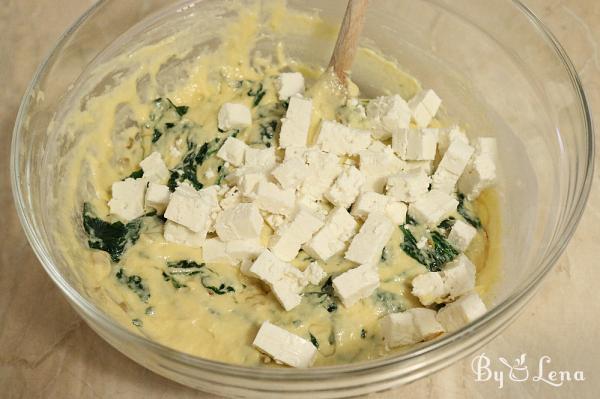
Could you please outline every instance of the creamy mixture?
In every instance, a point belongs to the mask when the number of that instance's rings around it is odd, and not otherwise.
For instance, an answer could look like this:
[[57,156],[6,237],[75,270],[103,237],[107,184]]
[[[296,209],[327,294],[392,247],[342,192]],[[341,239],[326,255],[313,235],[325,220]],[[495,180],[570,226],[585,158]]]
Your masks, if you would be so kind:
[[[111,82],[68,112],[61,127],[78,139],[63,162],[62,219],[70,222],[57,237],[87,295],[113,318],[151,339],[183,352],[228,363],[258,365],[274,360],[297,366],[275,340],[302,338],[297,351],[315,351],[307,356],[317,365],[348,363],[376,358],[460,327],[442,318],[436,323],[435,312],[449,302],[458,303],[452,317],[470,319],[469,308],[475,276],[471,263],[477,268],[475,292],[485,296],[494,280],[499,237],[495,195],[484,180],[478,168],[487,167],[485,142],[469,140],[460,128],[446,125],[429,108],[434,91],[420,91],[417,82],[396,69],[391,76],[404,91],[375,99],[365,99],[354,83],[345,88],[327,70],[286,58],[284,46],[279,45],[271,58],[252,50],[259,35],[260,18],[256,10],[242,11],[238,21],[225,29],[218,49],[189,55],[174,52],[174,43],[186,36],[184,32],[111,61],[106,70],[119,64],[136,66],[113,76]],[[310,242],[338,211],[357,223],[343,239],[343,249],[328,257],[316,248],[325,241]],[[349,261],[347,249],[353,245],[359,259],[378,245],[353,244],[370,218],[378,225],[391,226],[374,262]],[[295,143],[282,145],[282,123],[295,133],[306,131],[305,146],[334,157],[337,169],[315,166]],[[305,238],[296,237],[291,249],[273,248],[302,209],[318,220]],[[468,154],[462,176],[448,177],[439,165],[456,140],[464,145]],[[428,205],[420,199],[431,191],[442,192],[452,209],[436,215],[418,213]],[[314,175],[295,178],[270,173],[294,157]],[[409,315],[404,311],[415,307],[431,309],[435,326],[426,334],[416,314],[404,320],[385,315]],[[294,267],[293,277],[260,274],[256,258],[272,267]],[[389,70],[391,63],[370,50],[360,50],[383,70]],[[365,182],[349,188],[339,174],[361,173]],[[367,140],[344,149],[338,141],[367,132]],[[450,272],[439,272],[451,266],[465,274],[448,289]],[[365,266],[365,275],[337,280],[343,273]],[[350,191],[343,200],[329,192],[337,183],[340,190]],[[240,152],[222,150],[226,141],[239,144]],[[293,17],[304,25],[319,24],[314,18]],[[223,214],[242,204],[247,206],[225,220]],[[279,204],[292,191],[293,208]],[[427,155],[427,135],[433,140],[434,156]],[[308,118],[297,101],[311,102]],[[256,338],[261,325],[285,330],[266,331]],[[327,132],[339,135],[339,140],[323,141]],[[390,123],[406,123],[405,128],[388,129]],[[426,276],[421,285],[412,282],[417,275]],[[419,117],[419,107],[434,115]],[[199,218],[205,205],[209,210],[205,220]],[[323,192],[310,196],[323,183]],[[260,214],[259,232],[253,224]],[[461,184],[471,191],[459,194]],[[278,10],[270,26],[275,30]],[[262,194],[255,191],[266,181]],[[374,273],[378,282],[367,283]],[[325,129],[323,121],[335,121]]]

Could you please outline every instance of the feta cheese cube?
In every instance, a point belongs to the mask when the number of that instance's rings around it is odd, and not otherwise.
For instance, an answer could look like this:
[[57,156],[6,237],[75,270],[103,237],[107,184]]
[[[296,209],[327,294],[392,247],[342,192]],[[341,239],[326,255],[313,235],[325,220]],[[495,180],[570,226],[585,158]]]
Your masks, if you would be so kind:
[[241,193],[237,187],[232,187],[227,189],[219,203],[220,207],[224,210],[228,209],[240,203],[241,201]]
[[431,175],[433,170],[433,161],[429,160],[424,160],[426,161],[405,161],[402,170],[405,171],[419,170],[423,171],[426,175]]
[[336,206],[348,209],[354,202],[359,194],[360,190],[366,179],[362,173],[354,166],[346,166],[341,174],[337,178],[334,183],[326,193],[325,196],[330,202]]
[[469,144],[469,140],[465,132],[461,130],[459,126],[454,126],[449,128],[443,128],[439,129],[438,145],[438,149],[441,154],[445,153],[450,145],[451,142],[456,141],[460,141],[465,144]]
[[321,151],[315,148],[311,148],[296,154],[301,154],[309,168],[309,174],[302,185],[300,192],[305,195],[307,195],[316,200],[320,200],[329,189],[336,177],[341,173],[342,169],[339,158],[334,154]]
[[464,255],[459,255],[456,259],[445,266],[441,273],[444,281],[445,290],[450,300],[454,299],[473,290],[475,286],[475,281],[476,269],[472,262]]
[[393,348],[401,346],[414,344],[422,341],[431,339],[443,333],[444,329],[440,323],[436,320],[436,312],[430,309],[422,308],[412,308],[404,312],[389,314],[382,318],[380,323],[385,342],[388,348]]
[[245,152],[245,165],[246,167],[256,171],[262,171],[266,173],[270,172],[274,168],[276,164],[276,156],[274,147],[266,148],[254,148],[248,147]]
[[298,158],[291,158],[285,160],[274,169],[272,173],[273,176],[284,189],[298,189],[301,185],[309,176],[309,168],[303,160]]
[[408,209],[407,205],[402,202],[398,202],[396,201],[390,200],[387,205],[385,209],[385,213],[394,225],[401,225],[405,223],[407,210]]
[[418,334],[421,338],[421,340],[430,340],[440,335],[445,332],[444,328],[436,319],[437,314],[434,310],[423,308],[413,308],[408,310],[413,314],[413,320]]
[[409,202],[414,202],[428,192],[431,179],[422,169],[414,169],[407,171],[398,173],[389,177],[387,181],[386,190],[387,195],[399,201]]
[[413,119],[418,126],[423,128],[428,126],[436,115],[441,104],[441,100],[433,90],[424,90],[419,93],[408,102],[408,105],[411,111]]
[[467,165],[474,151],[473,147],[459,140],[452,141],[439,164],[437,169],[432,178],[432,188],[450,193],[454,191],[456,183]]
[[317,349],[311,342],[270,323],[266,320],[261,326],[253,342],[253,346],[270,356],[276,361],[297,368],[305,368],[309,367],[313,364],[317,353]]
[[458,202],[455,198],[448,194],[437,190],[432,190],[422,196],[416,201],[410,204],[408,208],[408,215],[417,221],[417,222],[426,224],[430,226],[436,226],[444,219],[457,209]]
[[237,186],[242,196],[250,199],[254,199],[256,195],[256,191],[259,183],[263,182],[267,182],[267,177],[263,171],[252,168],[241,168],[230,174],[229,181]]
[[310,125],[312,112],[312,100],[303,98],[300,96],[293,96],[290,99],[285,118],[282,119],[282,124],[279,136],[279,148],[286,148],[295,146],[302,147],[307,144],[308,133]]
[[408,128],[411,120],[411,111],[406,101],[400,95],[394,95],[390,96],[383,96],[375,98],[368,103],[366,110],[367,115],[373,128],[372,136],[380,140],[385,140],[390,138],[393,131],[402,128]]
[[108,204],[110,209],[110,213],[115,215],[121,219],[127,222],[136,218],[141,217],[144,213],[144,199],[147,183],[146,179],[138,179],[128,178],[123,181],[119,181],[112,184],[112,197]]
[[475,153],[470,163],[458,181],[458,188],[460,192],[464,193],[469,200],[473,200],[477,198],[483,190],[495,184],[496,180],[496,167],[495,163],[496,155],[496,146],[495,139],[491,138],[477,138],[475,145]]
[[252,119],[250,110],[246,105],[235,103],[224,103],[221,107],[218,113],[218,128],[223,131],[227,131],[227,130],[243,128],[251,125]]
[[368,148],[372,141],[370,133],[368,131],[356,129],[343,125],[334,121],[322,120],[320,130],[317,138],[316,145],[320,147],[323,151],[339,155],[355,155]]
[[477,231],[473,226],[460,220],[457,220],[452,227],[448,236],[448,242],[454,247],[460,251],[465,251],[475,236]]
[[295,193],[293,189],[282,189],[273,183],[262,181],[257,184],[255,203],[259,209],[273,213],[284,215],[289,215],[295,206]]
[[333,286],[336,294],[341,300],[344,306],[348,308],[357,303],[360,299],[365,298],[371,295],[379,285],[379,275],[376,267],[370,264],[365,264],[343,273],[336,277],[332,280]]
[[317,262],[313,260],[303,272],[305,280],[307,284],[318,285],[324,280],[327,274]]
[[154,208],[158,214],[163,214],[169,202],[171,194],[169,188],[165,185],[158,184],[150,182],[146,191],[145,198],[145,203],[147,207]]
[[359,169],[365,175],[365,182],[362,187],[362,191],[370,191],[382,193],[388,177],[398,172],[402,169],[404,162],[394,155],[392,148],[378,141],[374,141],[372,145],[366,150],[359,152],[360,165]]
[[412,294],[417,297],[424,306],[428,306],[434,303],[442,303],[448,294],[444,284],[443,275],[439,272],[426,272],[413,278],[412,283]]
[[244,161],[245,157],[245,153],[248,147],[244,142],[234,137],[228,137],[219,150],[216,155],[219,158],[229,163],[234,166],[238,167],[242,165]]
[[278,95],[280,100],[285,100],[297,94],[303,94],[305,89],[304,84],[304,79],[303,75],[299,72],[289,72],[287,73],[282,73],[279,75],[278,84],[279,88]]
[[267,212],[263,215],[263,218],[271,228],[273,230],[277,230],[277,229],[285,224],[287,219],[285,216],[276,214],[272,214]]
[[271,237],[269,248],[277,257],[284,261],[291,261],[296,257],[302,245],[312,238],[313,234],[317,232],[322,227],[324,223],[319,217],[306,210],[300,210],[292,222],[278,229],[275,235]]
[[207,263],[219,263],[232,265],[236,265],[245,260],[258,256],[264,248],[260,244],[258,239],[235,240],[226,242],[221,240],[218,238],[211,238],[213,239],[208,239],[202,244],[203,254],[203,261]]
[[353,239],[345,255],[345,259],[361,264],[375,264],[380,257],[383,249],[390,238],[394,230],[394,226],[390,220],[385,214],[378,212],[372,212],[360,229],[358,233]]
[[304,251],[310,255],[325,262],[334,255],[343,251],[348,240],[354,235],[357,224],[356,220],[343,208],[335,208],[329,215],[325,224],[303,247]]
[[224,241],[228,241],[255,238],[260,237],[263,225],[263,219],[257,207],[251,203],[240,203],[222,212],[217,219],[216,224],[216,232],[220,239]]
[[409,128],[407,129],[399,129],[394,131],[392,137],[392,147],[395,153],[403,160],[431,160],[435,159],[439,129],[430,128],[418,129]]
[[203,195],[186,185],[183,185],[176,188],[175,192],[171,194],[171,198],[164,214],[165,218],[182,225],[193,231],[199,233],[203,231],[205,235],[209,228],[211,220],[211,215],[214,205],[210,200],[208,195]]
[[167,220],[164,225],[164,229],[163,236],[166,241],[187,246],[196,248],[200,248],[205,239],[206,234],[202,232],[198,233],[192,231],[186,227],[174,222]]
[[151,182],[160,184],[165,182],[169,179],[170,173],[161,156],[159,152],[154,152],[139,163],[143,171],[143,178]]
[[373,192],[364,192],[359,195],[350,212],[352,216],[357,217],[362,219],[366,219],[370,213],[378,211],[381,212],[385,210],[389,202],[389,197],[384,195]]
[[437,318],[438,322],[442,325],[447,332],[452,332],[472,322],[484,314],[487,310],[483,302],[477,293],[472,292],[447,305],[438,311]]

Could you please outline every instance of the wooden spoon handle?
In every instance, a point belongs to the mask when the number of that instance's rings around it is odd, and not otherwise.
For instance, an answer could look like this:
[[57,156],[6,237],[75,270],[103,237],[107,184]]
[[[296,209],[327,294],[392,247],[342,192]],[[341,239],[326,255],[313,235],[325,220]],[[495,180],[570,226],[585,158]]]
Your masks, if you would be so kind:
[[336,43],[329,65],[330,69],[332,67],[339,80],[343,83],[346,83],[347,74],[351,67],[356,53],[359,38],[363,28],[365,15],[368,4],[368,0],[349,0],[337,39]]

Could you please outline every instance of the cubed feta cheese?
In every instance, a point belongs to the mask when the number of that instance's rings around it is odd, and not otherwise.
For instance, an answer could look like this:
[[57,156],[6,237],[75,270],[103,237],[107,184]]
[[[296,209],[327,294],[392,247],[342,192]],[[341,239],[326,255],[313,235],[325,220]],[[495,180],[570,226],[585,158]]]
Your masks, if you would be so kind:
[[258,171],[262,171],[266,173],[270,172],[276,165],[276,156],[274,147],[266,148],[254,148],[248,147],[245,152],[245,166],[250,169]]
[[158,214],[163,214],[168,204],[170,199],[171,193],[168,186],[154,183],[150,182],[146,191],[145,198],[145,203],[147,207],[154,208]]
[[186,227],[171,221],[167,220],[164,225],[164,229],[163,236],[166,241],[191,247],[200,248],[205,239],[206,234],[202,232],[198,233],[192,231]]
[[228,209],[240,203],[241,201],[241,193],[237,187],[232,187],[227,189],[219,203],[220,207],[224,210]]
[[438,311],[437,318],[438,322],[442,325],[447,332],[452,332],[472,322],[484,314],[487,310],[483,302],[477,293],[473,292],[463,296],[454,302],[448,304]]
[[262,181],[257,184],[255,203],[259,209],[273,213],[284,215],[289,215],[294,208],[296,199],[294,189],[282,189],[273,183],[265,181]]
[[465,132],[461,130],[459,126],[454,126],[449,128],[443,128],[439,130],[438,145],[438,149],[441,154],[445,153],[450,145],[451,142],[456,141],[460,141],[465,144],[469,144],[469,140]]
[[270,323],[271,322],[265,321],[259,330],[257,335],[254,340],[253,344],[256,348],[270,356],[276,361],[297,368],[305,368],[310,367],[313,363],[317,353],[317,349],[311,342]]
[[279,74],[278,84],[279,88],[278,95],[280,100],[285,100],[297,94],[304,94],[304,79],[303,75],[299,72],[287,72]]
[[392,139],[392,147],[395,153],[403,160],[432,160],[435,158],[438,138],[438,133],[439,129],[429,128],[417,129],[410,128],[406,129],[398,129],[393,132]]
[[394,226],[390,220],[385,214],[378,212],[372,212],[361,227],[358,233],[353,239],[345,255],[345,259],[361,264],[375,264],[380,257],[383,249],[390,238],[394,230]]
[[418,334],[422,340],[429,340],[434,338],[445,332],[443,326],[438,322],[436,318],[437,314],[434,310],[423,308],[413,308],[408,310],[413,314],[413,320]]
[[455,260],[447,264],[441,272],[444,283],[445,290],[450,300],[454,299],[473,290],[475,286],[475,279],[476,269],[472,262],[464,255],[459,255]]
[[415,201],[428,192],[431,179],[422,169],[414,169],[407,171],[398,173],[389,177],[387,181],[386,190],[387,195],[399,201],[402,201],[410,203]]
[[473,147],[459,140],[452,141],[448,148],[438,166],[437,169],[432,178],[432,188],[450,193],[454,191],[456,183],[467,165],[474,151]]
[[301,147],[307,144],[308,133],[311,121],[312,109],[312,100],[303,98],[300,96],[293,96],[290,99],[285,118],[282,119],[282,124],[279,136],[279,148],[286,148],[296,146]]
[[406,101],[400,95],[393,95],[391,96],[381,96],[369,101],[366,110],[367,115],[373,129],[372,136],[380,140],[384,140],[390,138],[393,131],[400,128],[408,128],[411,117],[411,111]]
[[272,214],[267,212],[265,212],[263,216],[263,218],[271,228],[273,230],[277,230],[277,229],[285,224],[287,219],[285,216],[276,214]]
[[357,217],[362,219],[366,219],[370,213],[378,211],[381,212],[385,210],[390,198],[384,195],[373,192],[364,192],[359,195],[350,212],[352,216]]
[[426,272],[415,277],[412,281],[412,294],[417,297],[424,306],[428,306],[434,303],[442,303],[446,297],[447,293],[442,274],[439,272]]
[[388,177],[398,172],[402,169],[404,163],[394,153],[390,146],[385,145],[378,141],[374,141],[372,145],[366,150],[359,152],[360,165],[359,169],[364,175],[366,180],[362,187],[362,191],[373,191],[378,193],[382,193]]
[[235,103],[224,103],[221,107],[218,113],[218,128],[224,131],[232,129],[237,129],[246,127],[251,125],[252,119],[250,110],[246,105]]
[[146,179],[138,179],[128,178],[123,181],[119,181],[112,184],[112,197],[108,204],[110,209],[110,213],[115,215],[121,219],[127,222],[143,215],[144,213],[144,200],[147,183]]
[[304,271],[304,275],[305,281],[309,284],[314,285],[318,285],[326,278],[327,274],[317,262],[313,260]]
[[348,209],[354,202],[359,193],[362,186],[366,180],[363,174],[354,166],[346,166],[341,174],[339,175],[334,183],[326,193],[325,196],[330,202],[336,206]]
[[483,190],[495,184],[496,180],[496,167],[495,163],[496,155],[496,146],[495,139],[491,138],[477,138],[475,144],[475,153],[470,163],[461,177],[458,182],[458,188],[460,192],[464,193],[469,200],[473,200],[477,198]]
[[343,125],[334,121],[322,120],[316,144],[324,151],[338,155],[355,155],[368,148],[372,141],[370,133],[368,131],[356,129]]
[[294,218],[292,222],[279,228],[276,233],[271,238],[269,246],[270,250],[280,259],[286,261],[291,261],[296,257],[302,245],[312,238],[313,235],[323,226],[324,222],[317,216],[306,210],[300,210]]
[[332,256],[343,251],[348,240],[354,235],[357,224],[356,220],[343,208],[336,208],[329,214],[325,225],[302,247],[310,255],[325,262]]
[[473,226],[460,220],[457,220],[452,227],[448,236],[448,242],[454,247],[460,251],[465,251],[475,236],[477,231]]
[[224,241],[228,241],[255,238],[259,237],[261,233],[263,225],[263,219],[257,207],[251,203],[241,203],[221,212],[217,219],[216,224],[216,232],[220,239]]
[[385,213],[394,225],[401,225],[405,223],[407,210],[408,209],[407,205],[401,202],[390,200],[385,209]]
[[274,177],[284,189],[298,189],[301,185],[309,176],[309,168],[303,160],[298,158],[291,158],[285,160],[272,171],[273,178]]
[[245,260],[258,256],[264,248],[260,244],[258,239],[235,240],[226,242],[221,240],[218,238],[211,238],[213,239],[208,239],[202,244],[203,254],[203,261],[207,263],[220,263],[232,265],[236,265]]
[[436,226],[444,219],[457,209],[458,202],[455,198],[448,194],[437,190],[432,190],[422,196],[416,201],[410,204],[408,208],[408,215],[417,221],[417,222],[426,224],[430,226]]
[[250,199],[254,199],[256,195],[256,191],[259,183],[268,181],[264,171],[245,167],[235,171],[229,175],[229,181],[237,186],[242,196]]
[[234,137],[228,137],[219,150],[216,155],[219,158],[229,163],[234,166],[238,167],[242,165],[245,159],[245,153],[248,146],[242,141]]
[[383,336],[387,347],[392,348],[401,346],[414,344],[426,340],[432,339],[444,332],[444,328],[436,319],[436,312],[430,309],[422,308],[411,308],[404,312],[398,313],[391,313],[382,318],[380,323]]
[[207,195],[203,195],[186,185],[183,185],[176,188],[175,192],[171,194],[171,198],[164,214],[165,218],[182,225],[195,232],[204,232],[205,235],[208,230],[211,222],[211,215],[214,205],[209,199]]
[[302,194],[307,195],[316,200],[320,200],[329,189],[336,177],[341,173],[342,169],[339,158],[334,154],[321,151],[313,147],[302,152],[297,152],[297,154],[302,156],[309,168],[309,175],[302,185],[301,190]]
[[143,171],[143,178],[149,181],[160,184],[165,182],[169,179],[170,173],[161,156],[159,152],[154,152],[139,163]]
[[429,89],[420,92],[407,103],[411,111],[413,119],[418,127],[427,127],[436,115],[441,104],[441,100],[434,91]]
[[336,277],[332,280],[333,286],[336,294],[341,300],[344,306],[348,308],[357,303],[360,299],[365,298],[371,295],[379,285],[379,275],[376,267],[370,264],[365,264],[343,273]]
[[431,175],[433,170],[433,161],[429,160],[424,160],[426,161],[405,161],[403,166],[402,169],[404,171],[419,170],[423,171],[426,175]]

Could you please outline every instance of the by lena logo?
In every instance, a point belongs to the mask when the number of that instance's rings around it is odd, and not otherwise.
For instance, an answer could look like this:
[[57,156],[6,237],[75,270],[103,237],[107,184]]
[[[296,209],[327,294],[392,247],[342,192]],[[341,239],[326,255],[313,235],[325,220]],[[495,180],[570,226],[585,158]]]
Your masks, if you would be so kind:
[[497,357],[498,364],[492,364],[492,360],[484,353],[474,357],[471,363],[472,370],[475,376],[475,381],[481,382],[490,381],[494,381],[498,384],[498,388],[502,389],[507,381],[518,383],[529,381],[547,384],[554,387],[561,387],[564,383],[585,381],[584,371],[579,370],[575,371],[561,370],[557,370],[551,366],[552,360],[550,356],[544,355],[539,358],[534,367],[530,369],[527,363],[527,354],[523,353],[511,363],[505,357]]

